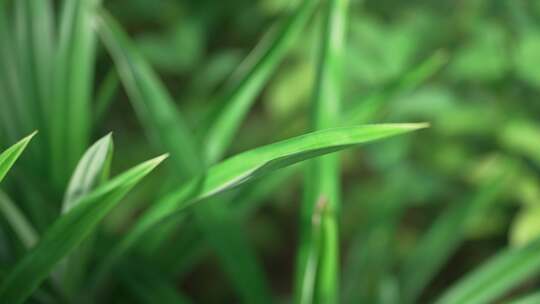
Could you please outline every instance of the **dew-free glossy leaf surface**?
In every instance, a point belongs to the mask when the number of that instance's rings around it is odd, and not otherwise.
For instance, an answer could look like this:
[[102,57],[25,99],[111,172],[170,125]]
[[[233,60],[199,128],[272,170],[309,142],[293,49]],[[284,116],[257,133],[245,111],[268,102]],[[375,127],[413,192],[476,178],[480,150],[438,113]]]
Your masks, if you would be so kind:
[[37,133],[35,132],[21,140],[17,143],[7,149],[0,154],[0,182],[3,180],[7,173],[22,153],[30,141],[34,136]]
[[140,180],[154,169],[165,158],[161,156],[138,165],[113,179],[89,194],[81,198],[77,206],[59,218],[45,233],[37,245],[30,250],[14,267],[2,283],[0,287],[0,303],[23,303],[46,277],[58,262],[68,254],[92,232],[103,218]]

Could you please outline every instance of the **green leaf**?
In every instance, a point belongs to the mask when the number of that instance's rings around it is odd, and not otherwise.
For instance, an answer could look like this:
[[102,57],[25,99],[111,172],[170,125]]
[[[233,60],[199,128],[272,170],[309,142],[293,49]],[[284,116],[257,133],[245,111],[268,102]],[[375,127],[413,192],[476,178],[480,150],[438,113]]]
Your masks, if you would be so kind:
[[15,62],[14,73],[13,87],[19,96],[15,106],[19,107],[18,113],[23,116],[23,132],[28,132],[34,129],[40,129],[44,135],[35,141],[38,148],[32,155],[36,159],[35,166],[40,169],[44,169],[49,150],[45,140],[48,136],[49,104],[51,93],[51,80],[54,37],[53,30],[54,24],[53,20],[52,5],[50,0],[36,1],[30,0],[14,1],[15,14],[14,45],[11,60]]
[[[113,151],[112,135],[109,134],[99,140],[87,150],[79,162],[72,176],[65,194],[62,209],[63,215],[81,203],[80,199],[105,182],[108,177]],[[59,266],[59,275],[62,281],[62,286],[67,296],[73,300],[73,297],[85,273],[88,261],[92,243],[92,239],[88,238],[81,245],[65,258]]]
[[319,131],[272,144],[239,154],[211,167],[207,172],[198,178],[192,180],[151,207],[138,221],[135,226],[123,240],[111,253],[98,269],[96,276],[100,276],[112,266],[113,262],[136,242],[150,229],[167,217],[174,215],[183,210],[188,206],[199,201],[240,185],[252,179],[305,160],[380,139],[405,133],[427,127],[427,124],[421,123],[417,124],[386,124],[339,128]]
[[422,237],[412,253],[407,257],[403,263],[402,277],[403,291],[403,299],[409,303],[416,303],[420,294],[437,272],[459,247],[465,238],[467,226],[471,221],[485,210],[500,194],[505,187],[508,180],[508,176],[509,172],[505,172],[495,176],[479,188],[469,201],[450,205],[434,222],[427,232]]
[[[339,257],[339,249],[338,214],[340,207],[340,163],[338,155],[329,155],[311,161],[306,171],[304,199],[301,214],[300,242],[296,278],[296,303],[338,303]],[[343,84],[342,79],[345,50],[345,37],[348,6],[348,0],[332,0],[325,3],[324,10],[324,25],[321,32],[320,50],[317,75],[311,109],[312,114],[311,123],[313,129],[318,130],[335,127],[339,124]],[[317,210],[324,208],[319,220],[313,220]],[[321,228],[312,227],[317,225]]]
[[90,101],[92,96],[95,60],[96,36],[93,26],[93,21],[94,12],[100,4],[101,0],[73,0],[71,1],[64,1],[60,19],[59,44],[56,54],[55,67],[55,76],[53,112],[51,119],[51,128],[53,167],[57,181],[61,186],[69,178],[69,174],[89,143],[91,124],[91,118]]
[[14,40],[7,13],[8,9],[6,1],[0,2],[0,41],[4,42],[0,46],[0,122],[8,140],[17,140],[20,132],[28,128],[30,119],[28,115],[31,113],[21,110],[22,106],[18,86],[18,77],[17,58],[15,57]]
[[155,303],[168,304],[186,304],[193,303],[188,298],[178,292],[177,287],[166,279],[163,275],[147,267],[140,265],[133,267],[133,265],[126,263],[126,267],[121,270],[119,275],[122,283],[134,294],[139,303],[144,304],[151,304]]
[[[183,119],[179,114],[175,115],[174,103],[147,63],[132,45],[128,38],[110,16],[102,12],[100,22],[100,32],[106,44],[109,48],[118,67],[120,76],[130,95],[146,130],[150,132],[158,143],[169,151],[176,165],[174,175],[178,177],[199,175],[202,170],[204,163],[202,159],[204,153],[199,153],[199,147]],[[262,275],[257,277],[246,273],[238,278],[262,288],[248,290],[245,284],[236,284],[237,288],[244,294],[258,296],[255,298],[247,298],[245,302],[260,302],[269,298],[269,293],[264,291]],[[224,239],[233,239],[239,245],[243,238],[241,234],[231,235],[240,230],[224,229],[217,227],[217,223],[208,223],[209,220],[200,222],[206,232],[208,227],[217,228],[213,233],[218,233]],[[223,261],[231,261],[234,257],[225,255],[229,252],[218,247],[218,252]],[[238,268],[251,270],[259,267],[255,263],[251,263],[248,267]],[[248,260],[255,261],[253,257],[239,262],[236,264],[248,263]],[[207,217],[203,211],[196,211],[203,218]],[[244,256],[250,256],[250,252],[245,252]],[[263,272],[256,270],[250,274]],[[241,248],[249,248],[246,244]],[[225,268],[232,269],[229,265]],[[258,281],[262,283],[253,283]]]
[[[292,13],[280,24],[272,28],[246,59],[240,65],[225,88],[218,101],[223,107],[213,121],[205,137],[203,154],[207,164],[213,164],[222,157],[257,96],[285,56],[293,43],[297,38],[312,14],[318,1],[314,0],[302,0]],[[199,225],[205,234],[206,238],[213,246],[231,280],[242,296],[245,303],[270,303],[271,301],[262,270],[257,261],[254,253],[242,232],[238,223],[231,221],[229,212],[222,206],[209,202],[196,208],[195,212]]]
[[505,250],[460,280],[445,292],[435,303],[442,304],[453,304],[464,303],[471,304],[492,303],[512,289],[540,272],[540,240],[536,241],[524,247]]
[[25,149],[30,141],[35,135],[38,132],[35,132],[30,135],[24,138],[0,154],[0,182],[3,180],[7,173]]
[[[162,206],[166,206],[181,210],[189,205],[237,186],[254,178],[259,177],[279,169],[292,165],[301,161],[348,148],[364,143],[409,132],[427,127],[427,124],[419,123],[417,124],[390,124],[370,125],[355,127],[346,127],[317,131],[255,149],[239,154],[211,167],[203,176],[190,182],[169,196],[169,203]],[[157,206],[156,210],[164,210]]]
[[298,6],[284,22],[269,32],[238,68],[219,100],[224,106],[206,134],[204,143],[206,160],[211,164],[220,159],[223,154],[230,144],[236,132],[248,111],[255,101],[257,96],[285,56],[287,52],[295,41],[306,24],[315,9],[318,0],[302,0]]
[[58,262],[76,248],[97,226],[100,222],[109,212],[140,180],[154,169],[166,156],[162,156],[143,163],[114,178],[89,194],[82,197],[76,207],[60,217],[45,233],[40,242],[27,253],[14,267],[0,287],[0,302],[17,304],[24,302],[47,276]]
[[108,134],[92,145],[85,153],[80,160],[72,176],[65,194],[62,209],[62,213],[66,213],[79,203],[81,197],[86,195],[106,180],[109,173],[110,165],[112,160],[113,148],[112,134]]
[[127,92],[139,118],[152,141],[171,153],[171,158],[179,175],[186,176],[193,176],[200,173],[202,161],[198,145],[185,120],[177,109],[172,98],[158,77],[127,36],[116,21],[106,12],[101,10],[98,16],[98,31],[104,43],[113,58],[121,80]]

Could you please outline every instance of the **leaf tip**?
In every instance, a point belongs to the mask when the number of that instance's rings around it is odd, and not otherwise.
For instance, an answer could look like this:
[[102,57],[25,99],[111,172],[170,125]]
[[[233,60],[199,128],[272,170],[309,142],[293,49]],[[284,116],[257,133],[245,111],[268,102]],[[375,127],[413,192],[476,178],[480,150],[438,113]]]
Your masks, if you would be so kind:
[[430,128],[431,126],[432,125],[428,122],[423,122],[419,123],[410,123],[405,125],[408,125],[410,129],[417,130],[421,129]]
[[169,154],[167,153],[162,155],[161,155],[152,159],[149,161],[152,165],[154,167],[158,166],[159,164],[169,157]]
[[25,137],[21,140],[20,139],[20,143],[24,146],[25,146],[35,137],[38,132],[38,130],[36,130],[34,131],[30,134]]
[[38,134],[39,132],[40,131],[36,130],[34,131],[25,138],[26,139],[31,140],[34,136]]

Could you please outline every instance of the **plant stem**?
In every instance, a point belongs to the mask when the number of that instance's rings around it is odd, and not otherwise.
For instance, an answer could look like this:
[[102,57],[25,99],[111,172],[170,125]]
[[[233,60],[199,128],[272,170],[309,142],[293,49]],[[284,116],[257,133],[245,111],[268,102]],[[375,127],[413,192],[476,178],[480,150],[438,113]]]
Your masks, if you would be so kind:
[[[300,244],[298,259],[296,285],[296,303],[338,303],[339,269],[339,232],[337,216],[339,212],[340,189],[340,167],[338,155],[330,155],[315,160],[310,163],[307,171],[305,193],[302,209]],[[312,128],[316,130],[334,127],[339,124],[342,66],[344,50],[346,15],[348,0],[330,0],[325,3],[324,22],[321,41],[316,84],[312,104],[312,115],[311,120]],[[313,216],[321,212],[320,224]],[[320,211],[322,201],[324,205],[324,211]],[[320,229],[314,229],[314,225],[320,225]],[[318,257],[315,262],[312,257]],[[309,275],[315,275],[315,280]]]

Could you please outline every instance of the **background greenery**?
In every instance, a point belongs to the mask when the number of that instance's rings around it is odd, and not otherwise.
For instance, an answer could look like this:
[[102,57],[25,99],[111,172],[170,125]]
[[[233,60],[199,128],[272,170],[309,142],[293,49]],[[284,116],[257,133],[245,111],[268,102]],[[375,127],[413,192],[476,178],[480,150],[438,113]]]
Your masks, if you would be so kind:
[[[430,122],[431,128],[341,153],[340,261],[340,303],[429,303],[437,299],[444,303],[487,303],[503,301],[535,291],[539,286],[540,254],[536,240],[540,235],[540,108],[536,102],[540,89],[540,2],[499,0],[429,1],[349,1],[342,80],[342,117],[337,123]],[[111,259],[108,253],[157,199],[191,174],[178,172],[179,166],[192,166],[192,173],[199,171],[196,152],[192,159],[179,136],[171,140],[186,155],[185,164],[174,160],[175,155],[148,126],[143,100],[151,96],[172,100],[196,138],[206,133],[217,114],[228,110],[220,97],[232,74],[269,29],[287,19],[302,1],[268,0],[249,1],[107,0],[102,5],[116,19],[163,82],[171,97],[160,95],[145,77],[131,85],[117,68],[139,59],[123,55],[112,41],[122,35],[100,30],[101,41],[76,32],[87,25],[96,28],[107,22],[107,12],[76,16],[71,35],[49,34],[59,38],[57,51],[48,45],[46,26],[40,5],[28,11],[29,27],[22,26],[11,2],[6,0],[0,19],[17,25],[6,29],[13,34],[37,27],[45,33],[16,41],[19,48],[17,66],[33,90],[23,90],[36,105],[28,108],[37,111],[80,98],[89,100],[90,116],[80,115],[85,106],[38,120],[22,108],[22,117],[1,116],[0,146],[3,150],[37,128],[40,132],[2,186],[41,236],[57,216],[67,182],[82,153],[96,140],[113,130],[115,155],[111,170],[113,176],[146,158],[165,152],[173,153],[173,159],[164,163],[106,216],[92,244],[87,276],[65,294],[58,295],[54,281],[42,285],[30,300],[35,302],[104,301],[108,303],[225,303],[265,301],[286,303],[292,301],[299,236],[303,182],[302,166],[288,168],[202,203],[184,214],[180,221],[166,221],[121,258]],[[320,38],[325,6],[317,6],[312,13],[305,12],[306,26],[300,25],[283,57],[270,65],[277,68],[268,78],[224,154],[228,156],[310,131],[310,104],[316,79]],[[17,238],[9,221],[2,217],[0,228],[0,265],[4,273],[25,253],[25,246]],[[461,277],[506,251],[517,255],[516,261],[500,263],[465,282]],[[69,55],[95,46],[95,60],[60,63],[48,60],[50,53]],[[51,74],[41,67],[66,70],[52,86],[44,85]],[[0,94],[4,107],[19,104],[6,87]],[[50,11],[60,19],[62,0]],[[103,259],[115,269],[101,273]],[[53,101],[39,99],[52,89]],[[4,52],[8,40],[0,40],[0,51]],[[10,60],[3,60],[3,71],[10,69]],[[478,290],[496,290],[486,297]],[[54,137],[47,135],[65,131],[67,135]],[[210,154],[210,164],[222,155]],[[80,48],[68,46],[79,38]],[[214,232],[221,231],[230,238],[223,238]],[[159,127],[176,131],[165,123]],[[79,82],[71,77],[84,74]],[[53,143],[55,137],[66,143]]]

